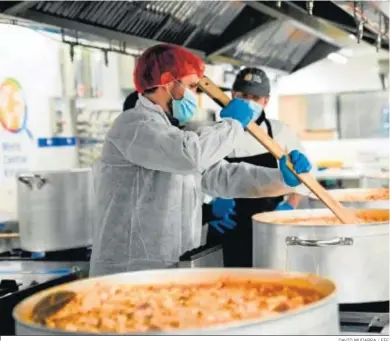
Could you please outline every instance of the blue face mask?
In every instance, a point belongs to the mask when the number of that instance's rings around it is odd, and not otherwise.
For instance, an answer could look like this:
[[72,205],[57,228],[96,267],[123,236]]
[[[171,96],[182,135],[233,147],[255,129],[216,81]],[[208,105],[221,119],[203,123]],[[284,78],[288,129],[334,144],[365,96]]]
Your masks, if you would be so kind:
[[178,100],[172,100],[172,105],[173,115],[182,124],[190,120],[195,114],[197,110],[197,99],[194,93],[190,90],[186,88],[185,87],[184,95],[182,99]]
[[255,121],[259,118],[263,110],[263,106],[258,103],[250,100],[249,102],[250,106],[254,113],[252,120]]

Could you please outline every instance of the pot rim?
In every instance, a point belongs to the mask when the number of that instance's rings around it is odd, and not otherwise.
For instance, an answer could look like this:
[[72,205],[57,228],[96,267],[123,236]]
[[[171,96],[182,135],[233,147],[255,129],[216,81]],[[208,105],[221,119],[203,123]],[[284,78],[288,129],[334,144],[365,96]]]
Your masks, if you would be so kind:
[[[336,284],[332,281],[314,274],[298,272],[290,272],[271,269],[254,269],[232,268],[228,270],[221,268],[193,268],[189,269],[171,269],[128,272],[74,281],[41,291],[25,299],[16,305],[13,311],[12,315],[16,323],[28,328],[44,332],[51,332],[55,334],[68,335],[134,335],[174,335],[204,333],[213,333],[223,330],[238,329],[258,324],[264,324],[269,322],[307,313],[329,303],[333,300],[337,303],[335,299],[337,294]],[[263,318],[255,318],[242,321],[234,321],[221,325],[196,329],[170,330],[166,331],[152,332],[117,333],[81,332],[75,332],[58,329],[44,327],[34,322],[26,322],[21,315],[23,309],[30,309],[24,307],[39,299],[49,294],[62,289],[69,289],[75,286],[81,286],[86,283],[92,285],[97,282],[112,282],[119,284],[132,283],[131,278],[135,279],[141,275],[147,278],[152,277],[151,281],[132,282],[136,285],[147,285],[153,282],[153,276],[166,276],[167,280],[159,281],[155,284],[159,284],[185,281],[189,274],[193,274],[192,280],[201,284],[202,281],[197,281],[199,274],[206,274],[215,279],[221,278],[232,277],[236,275],[241,275],[241,279],[245,278],[246,273],[250,279],[259,279],[268,277],[289,280],[305,280],[309,282],[316,281],[331,288],[324,298],[307,306],[274,316]],[[176,274],[183,277],[174,279],[170,274]],[[317,287],[312,282],[314,290]]]
[[[252,216],[252,221],[255,223],[266,224],[274,226],[287,226],[295,228],[324,228],[328,229],[337,227],[338,228],[351,228],[374,227],[372,226],[379,227],[389,225],[390,221],[376,222],[362,224],[358,225],[354,224],[349,224],[317,225],[297,224],[285,223],[276,221],[279,215],[279,219],[298,218],[302,218],[315,217],[325,217],[332,216],[333,218],[333,213],[329,209],[325,208],[317,208],[315,209],[298,209],[291,211],[275,211],[260,213],[256,214]],[[374,208],[367,208],[363,209],[353,208],[347,208],[356,212],[386,213],[390,214],[388,209]]]
[[390,176],[389,172],[378,172],[380,173],[375,173],[363,175],[364,178],[371,179],[382,180],[386,180],[390,181]]
[[[337,195],[350,194],[356,193],[357,194],[365,194],[365,193],[369,194],[372,192],[374,193],[375,191],[384,192],[386,191],[389,192],[389,188],[383,188],[380,187],[376,188],[355,188],[339,189],[327,190],[330,194],[335,196],[335,199],[339,201],[340,202],[348,204],[349,203],[380,203],[385,202],[383,203],[389,202],[389,199],[371,200],[345,200],[337,198]],[[310,200],[316,201],[316,202],[321,200],[311,192],[308,196]]]

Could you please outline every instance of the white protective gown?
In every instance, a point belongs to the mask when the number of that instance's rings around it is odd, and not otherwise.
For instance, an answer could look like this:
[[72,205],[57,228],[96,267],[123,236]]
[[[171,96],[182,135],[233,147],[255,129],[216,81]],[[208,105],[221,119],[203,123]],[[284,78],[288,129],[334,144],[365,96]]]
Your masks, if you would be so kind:
[[95,197],[94,232],[90,276],[96,276],[129,271],[164,268],[178,261],[179,256],[188,250],[200,246],[201,233],[203,193],[216,197],[234,198],[247,197],[279,196],[294,191],[283,183],[279,170],[258,167],[247,164],[230,164],[222,159],[232,152],[237,139],[241,139],[245,133],[239,122],[232,120],[225,120],[213,126],[205,126],[195,131],[183,131],[172,125],[163,110],[141,95],[134,109],[122,113],[114,123],[107,135],[104,145],[101,158],[94,167]]

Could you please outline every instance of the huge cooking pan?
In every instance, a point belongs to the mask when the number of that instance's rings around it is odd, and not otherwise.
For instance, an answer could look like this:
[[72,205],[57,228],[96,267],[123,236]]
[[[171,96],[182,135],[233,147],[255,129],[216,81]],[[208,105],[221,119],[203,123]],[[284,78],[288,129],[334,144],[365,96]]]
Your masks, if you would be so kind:
[[[382,222],[367,223],[359,225],[345,225],[338,223],[331,225],[323,225],[314,221],[320,217],[334,218],[329,210],[325,209],[283,211],[257,214],[253,218],[253,261],[254,267],[267,268],[290,271],[299,271],[313,273],[335,281],[338,289],[338,296],[340,303],[357,303],[389,300],[389,211],[382,209],[355,209],[356,214],[364,214],[367,218],[382,219]],[[291,221],[293,219],[301,220],[301,222]]]
[[[329,191],[335,199],[341,202],[345,207],[364,208],[378,208],[389,209],[389,188],[351,188],[349,189],[338,189]],[[325,205],[313,195],[309,195],[309,204],[310,208],[325,208]]]
[[[13,314],[16,321],[16,329],[17,335],[71,335],[82,334],[49,329],[30,322],[28,318],[34,306],[43,298],[50,294],[64,290],[70,290],[75,292],[95,286],[97,282],[101,282],[117,284],[121,283],[134,284],[170,284],[174,283],[187,284],[196,284],[225,279],[238,279],[282,283],[308,288],[315,288],[325,295],[323,299],[308,306],[273,317],[265,319],[251,320],[244,322],[226,324],[222,326],[197,330],[188,330],[175,333],[178,334],[207,335],[216,334],[275,335],[336,335],[339,329],[338,312],[335,285],[330,281],[314,275],[291,273],[270,270],[209,268],[207,269],[178,269],[147,271],[120,274],[78,281],[56,287],[39,293],[21,302],[15,309]],[[165,334],[159,331],[150,334]]]

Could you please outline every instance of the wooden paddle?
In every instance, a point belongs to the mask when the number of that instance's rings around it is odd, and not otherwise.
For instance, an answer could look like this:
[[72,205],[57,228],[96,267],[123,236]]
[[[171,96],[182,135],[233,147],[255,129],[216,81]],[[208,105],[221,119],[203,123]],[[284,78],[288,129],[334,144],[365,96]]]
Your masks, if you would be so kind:
[[19,233],[0,233],[0,239],[5,238],[18,238],[20,237]]
[[[339,220],[345,224],[360,224],[353,212],[344,207],[329,194],[317,181],[310,173],[297,174],[295,171],[291,162],[287,160],[287,165],[290,170],[334,213]],[[264,131],[254,122],[252,121],[247,127],[248,132],[255,138],[271,153],[279,160],[287,153]],[[216,85],[207,77],[205,76],[199,81],[199,86],[210,98],[223,107],[229,103],[231,99]]]

